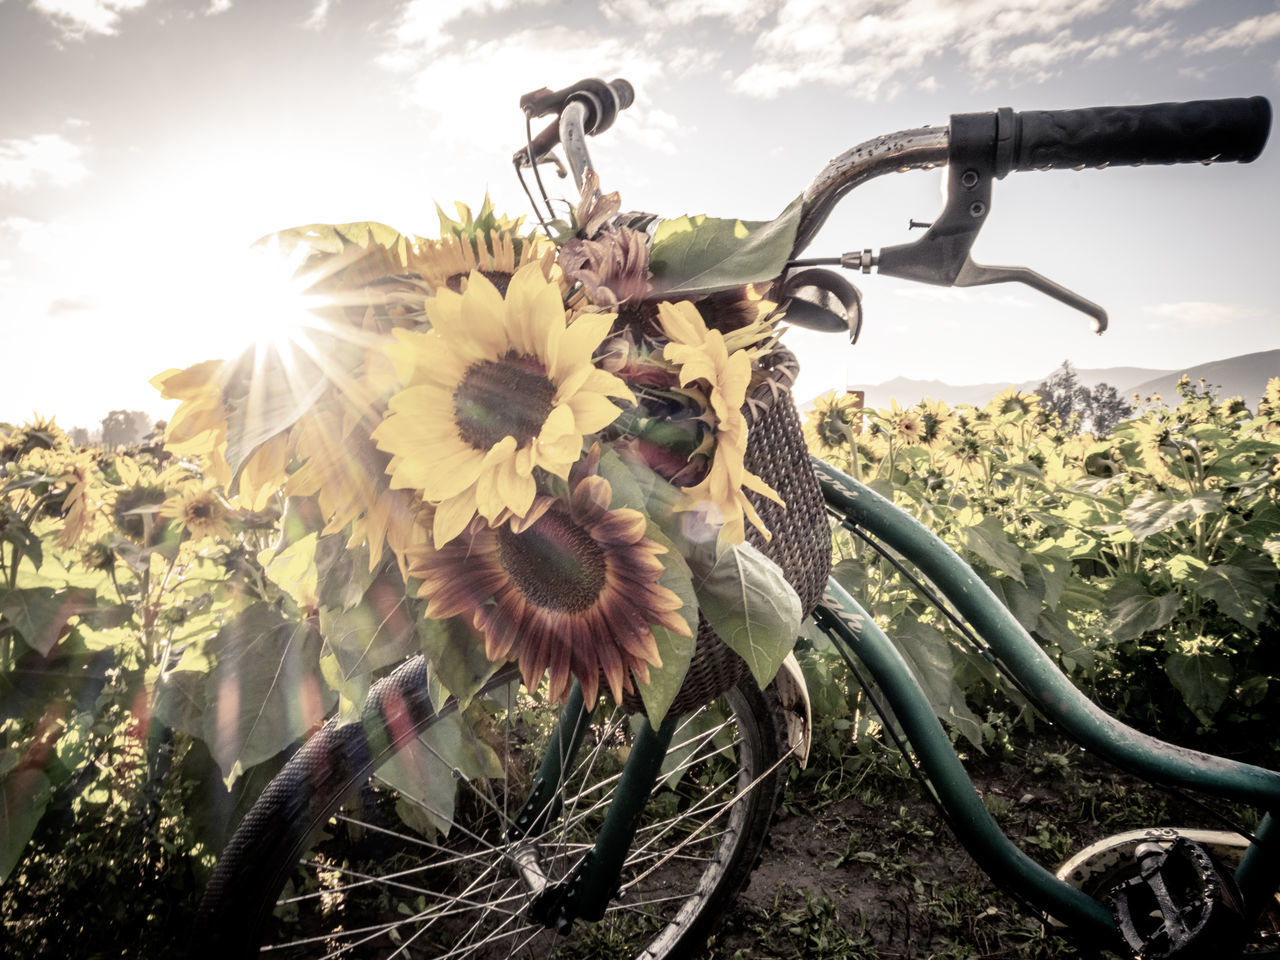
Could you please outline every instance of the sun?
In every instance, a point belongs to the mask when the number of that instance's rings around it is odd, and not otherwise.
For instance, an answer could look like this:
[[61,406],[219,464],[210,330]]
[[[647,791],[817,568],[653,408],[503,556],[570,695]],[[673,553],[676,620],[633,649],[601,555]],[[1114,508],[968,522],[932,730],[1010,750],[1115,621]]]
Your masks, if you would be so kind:
[[223,269],[215,271],[218,281],[211,286],[197,312],[205,346],[209,356],[231,357],[254,347],[259,351],[269,348],[286,355],[308,332],[326,326],[318,312],[330,303],[329,298],[309,292],[317,277],[299,271],[308,251],[301,246],[286,254],[272,239],[273,241],[227,255]]

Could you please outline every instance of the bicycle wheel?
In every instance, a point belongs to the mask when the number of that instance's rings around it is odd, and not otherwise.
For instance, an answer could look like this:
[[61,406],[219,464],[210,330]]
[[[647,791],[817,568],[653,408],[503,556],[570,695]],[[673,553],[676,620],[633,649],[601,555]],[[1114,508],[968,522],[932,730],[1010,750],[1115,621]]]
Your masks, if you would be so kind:
[[[785,725],[776,695],[746,681],[701,710],[682,718],[624,867],[621,891],[600,923],[578,922],[566,936],[529,923],[522,914],[529,898],[504,835],[536,772],[558,711],[501,675],[474,699],[464,723],[454,710],[431,711],[424,667],[419,658],[375,686],[364,714],[379,721],[328,726],[308,741],[264,792],[225,848],[203,898],[193,945],[206,956],[224,958],[263,952],[282,957],[681,957],[699,949],[726,903],[745,885],[764,845],[785,768]],[[561,788],[562,813],[536,841],[544,871],[552,882],[566,875],[592,845],[632,742],[632,721],[612,704],[602,703]]]

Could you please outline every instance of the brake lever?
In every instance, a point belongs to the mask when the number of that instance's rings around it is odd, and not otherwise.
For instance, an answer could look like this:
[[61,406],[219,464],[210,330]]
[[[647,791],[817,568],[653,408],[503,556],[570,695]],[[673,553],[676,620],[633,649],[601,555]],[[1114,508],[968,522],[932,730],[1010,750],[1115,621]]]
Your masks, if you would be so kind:
[[873,266],[882,274],[937,285],[966,287],[1008,282],[1020,282],[1091,317],[1097,334],[1107,328],[1108,316],[1104,308],[1026,267],[981,265],[972,259],[970,250],[991,209],[992,180],[1002,178],[1012,167],[1013,112],[1006,107],[994,113],[953,115],[948,147],[947,201],[940,217],[915,242],[885,247],[875,256],[868,250],[843,255],[841,265],[869,272]]

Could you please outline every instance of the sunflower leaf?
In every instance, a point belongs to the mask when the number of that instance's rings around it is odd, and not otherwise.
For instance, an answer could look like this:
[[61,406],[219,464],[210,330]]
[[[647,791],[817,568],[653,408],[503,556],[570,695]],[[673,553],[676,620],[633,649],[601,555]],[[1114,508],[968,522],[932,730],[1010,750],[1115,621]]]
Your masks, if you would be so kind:
[[206,647],[216,663],[208,673],[198,677],[182,677],[193,671],[177,671],[170,676],[200,688],[184,694],[187,701],[198,709],[157,709],[166,721],[205,740],[230,786],[246,769],[277,754],[304,735],[331,708],[336,696],[323,682],[318,663],[322,645],[320,635],[308,622],[289,621],[272,605],[264,602],[251,606],[224,626]]
[[375,243],[382,247],[390,249],[403,259],[408,240],[393,228],[378,222],[366,221],[340,224],[328,224],[318,223],[295,227],[269,234],[256,241],[254,246],[276,243],[285,254],[300,246],[306,246],[316,254],[327,255],[341,254],[348,246],[368,247]]
[[15,866],[41,818],[50,799],[52,790],[49,778],[43,771],[26,765],[19,765],[0,780],[0,883],[4,883]]
[[774,278],[782,272],[793,247],[801,209],[801,198],[797,198],[773,221],[749,221],[687,216],[661,222],[655,230],[650,260],[655,290],[662,295],[688,295],[705,294]]
[[[661,723],[682,685],[694,652],[695,636],[685,637],[656,624],[650,624],[662,662],[662,667],[649,667],[649,684],[636,684],[651,724],[656,727]],[[698,604],[689,567],[680,553],[656,525],[649,521],[645,535],[667,547],[667,552],[659,557],[665,569],[658,583],[678,595],[684,605],[679,612],[685,619],[692,634],[696,634],[698,623]]]
[[417,633],[432,676],[462,704],[466,704],[500,665],[490,662],[486,656],[484,636],[470,626],[467,618],[459,616],[441,620],[416,617]]
[[234,487],[245,464],[264,443],[291,426],[314,405],[324,391],[328,381],[322,370],[300,348],[290,345],[287,359],[274,350],[263,351],[260,356],[256,350],[248,351],[237,363],[237,368],[230,381],[233,386],[226,399],[230,412],[227,422],[226,460],[233,474],[229,487]]
[[745,659],[761,689],[771,681],[799,634],[802,614],[799,598],[777,565],[756,548],[744,542],[722,551],[714,565],[696,578],[694,583],[702,613],[727,645]]

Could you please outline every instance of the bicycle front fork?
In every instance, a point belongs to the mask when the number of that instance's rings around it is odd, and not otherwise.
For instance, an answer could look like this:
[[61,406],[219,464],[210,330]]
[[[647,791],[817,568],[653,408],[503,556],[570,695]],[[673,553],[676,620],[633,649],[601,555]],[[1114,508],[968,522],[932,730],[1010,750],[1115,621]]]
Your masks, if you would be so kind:
[[543,870],[537,840],[547,826],[561,814],[560,791],[583,736],[590,724],[595,704],[587,707],[580,686],[575,680],[526,801],[507,830],[508,856],[531,898],[527,911],[527,919],[566,934],[577,919],[601,920],[610,901],[619,893],[622,867],[633,840],[641,816],[670,746],[679,718],[669,715],[656,730],[643,718],[621,775],[618,788],[593,847],[564,879],[551,883]]

